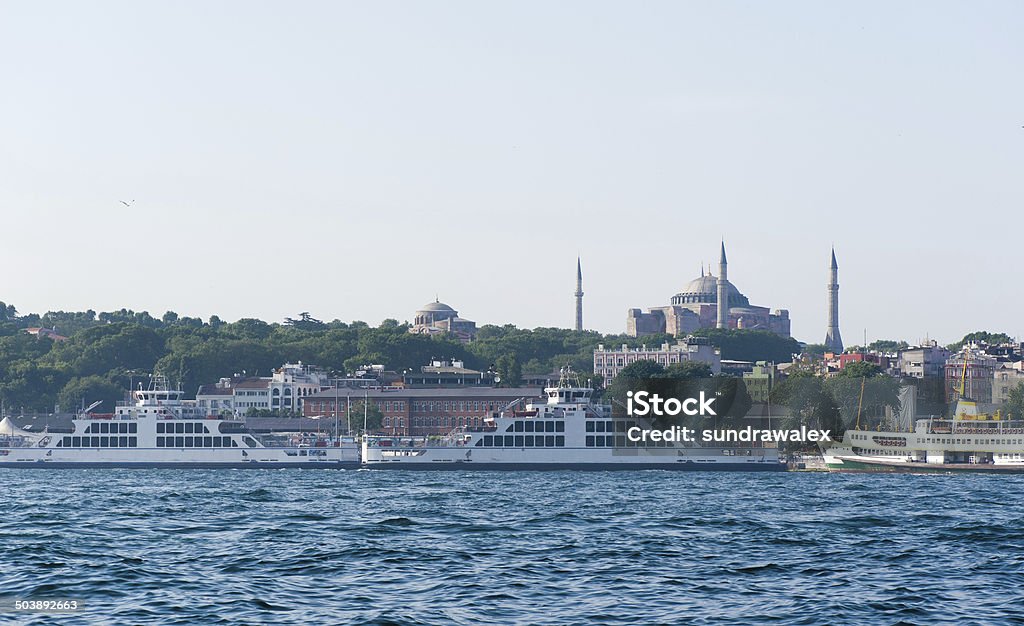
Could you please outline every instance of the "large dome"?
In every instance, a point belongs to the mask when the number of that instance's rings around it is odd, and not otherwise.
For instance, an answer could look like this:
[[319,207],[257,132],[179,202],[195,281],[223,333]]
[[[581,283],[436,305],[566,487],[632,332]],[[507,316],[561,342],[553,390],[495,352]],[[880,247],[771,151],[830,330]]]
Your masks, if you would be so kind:
[[[710,275],[703,275],[690,281],[681,292],[672,297],[671,304],[717,303],[717,287],[718,279]],[[729,308],[749,306],[749,301],[730,281],[727,285]]]
[[420,308],[419,311],[428,312],[456,312],[453,308],[446,304],[438,301],[434,301],[427,304]]

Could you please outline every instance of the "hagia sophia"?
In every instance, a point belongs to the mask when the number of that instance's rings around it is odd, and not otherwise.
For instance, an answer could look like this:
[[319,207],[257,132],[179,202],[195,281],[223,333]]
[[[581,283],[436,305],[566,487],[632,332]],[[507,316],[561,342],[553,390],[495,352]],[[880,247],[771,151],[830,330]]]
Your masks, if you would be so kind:
[[[723,242],[719,265],[719,277],[704,272],[702,267],[700,276],[692,280],[678,293],[671,297],[670,305],[650,308],[644,313],[638,308],[628,309],[626,334],[636,337],[657,333],[666,333],[678,336],[684,336],[698,329],[721,327],[736,329],[767,330],[786,337],[790,336],[789,310],[752,305],[743,293],[727,279],[727,261]],[[725,319],[720,319],[718,303],[721,297],[727,303]]]

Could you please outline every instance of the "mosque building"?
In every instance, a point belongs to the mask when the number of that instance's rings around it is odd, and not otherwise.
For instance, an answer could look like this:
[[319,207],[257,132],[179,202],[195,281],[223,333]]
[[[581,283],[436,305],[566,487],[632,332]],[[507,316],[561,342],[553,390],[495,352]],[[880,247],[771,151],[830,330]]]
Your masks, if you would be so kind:
[[457,311],[445,303],[440,303],[436,297],[434,302],[428,303],[415,312],[413,324],[409,330],[411,333],[432,335],[437,334],[448,334],[465,343],[474,340],[477,331],[476,322],[459,317]]
[[[790,337],[790,324],[789,311],[785,309],[771,309],[750,304],[749,299],[728,280],[726,251],[722,242],[718,277],[701,270],[701,275],[691,281],[678,293],[672,297],[668,306],[649,308],[646,313],[637,308],[628,310],[626,334],[636,337],[658,333],[666,333],[678,336],[685,336],[701,328],[720,328],[764,330],[786,337]],[[719,302],[725,302],[724,306],[719,309]]]

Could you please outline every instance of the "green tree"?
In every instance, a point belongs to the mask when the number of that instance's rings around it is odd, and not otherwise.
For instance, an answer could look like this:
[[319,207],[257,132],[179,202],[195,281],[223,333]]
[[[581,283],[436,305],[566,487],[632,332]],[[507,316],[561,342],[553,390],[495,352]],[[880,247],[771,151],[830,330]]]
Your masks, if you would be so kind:
[[761,360],[779,363],[791,361],[792,355],[801,352],[800,344],[794,339],[763,330],[746,330],[709,328],[696,330],[693,335],[707,337],[712,344],[721,349],[721,355],[723,359],[747,361],[757,361]]
[[1000,409],[1005,415],[1006,419],[1024,419],[1024,383],[1021,383],[1009,391],[1007,402],[1002,405]]
[[99,376],[74,377],[66,383],[57,396],[57,400],[63,411],[76,411],[97,401],[103,402],[97,409],[99,412],[113,413],[118,402],[124,399],[125,390],[108,379]]
[[522,383],[522,370],[516,355],[517,354],[513,353],[500,356],[495,363],[496,372],[501,380],[500,385],[506,387],[519,387]]

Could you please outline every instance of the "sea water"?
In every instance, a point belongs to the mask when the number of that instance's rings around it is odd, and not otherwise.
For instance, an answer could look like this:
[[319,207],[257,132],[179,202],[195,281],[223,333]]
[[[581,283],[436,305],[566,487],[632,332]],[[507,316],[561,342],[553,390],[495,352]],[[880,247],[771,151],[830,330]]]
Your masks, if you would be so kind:
[[[0,623],[61,624],[737,624],[990,624],[1024,620],[1024,476],[955,476],[628,472],[428,472],[308,470],[23,470],[0,470]],[[76,600],[77,610],[59,614],[13,610],[13,600]]]

